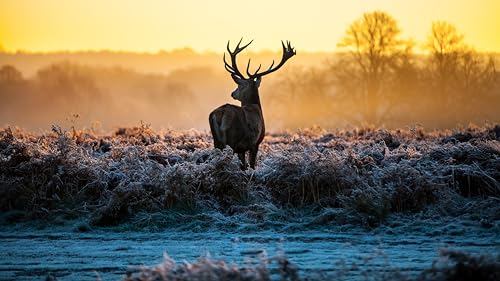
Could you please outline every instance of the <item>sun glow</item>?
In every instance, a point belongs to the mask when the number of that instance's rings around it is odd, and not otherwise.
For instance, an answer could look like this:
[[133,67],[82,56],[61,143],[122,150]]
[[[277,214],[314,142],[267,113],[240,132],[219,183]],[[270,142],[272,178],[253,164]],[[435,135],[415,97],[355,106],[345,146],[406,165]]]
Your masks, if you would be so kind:
[[467,42],[482,51],[500,51],[500,37],[498,33],[500,26],[500,2],[495,0],[465,1],[448,0],[440,1],[427,0],[421,1],[369,0],[343,1],[319,0],[286,2],[257,0],[250,3],[246,1],[197,1],[193,0],[179,1],[101,1],[97,0],[81,1],[71,0],[67,1],[53,0],[40,1],[20,0],[5,0],[0,2],[0,47],[7,51],[26,50],[30,51],[83,50],[98,50],[103,49],[145,52],[155,52],[161,49],[169,50],[178,48],[189,47],[199,51],[221,51],[228,39],[236,40],[242,37],[255,39],[253,50],[278,49],[280,39],[292,40],[299,50],[314,51],[332,51],[351,22],[365,12],[380,10],[388,12],[398,21],[404,37],[409,37],[419,42],[424,41],[433,20],[449,21],[465,34]]

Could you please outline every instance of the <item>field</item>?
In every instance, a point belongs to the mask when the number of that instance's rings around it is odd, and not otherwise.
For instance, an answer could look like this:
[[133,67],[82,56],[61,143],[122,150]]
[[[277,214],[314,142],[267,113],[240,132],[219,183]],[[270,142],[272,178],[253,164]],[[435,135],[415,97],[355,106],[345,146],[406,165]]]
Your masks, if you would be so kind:
[[[286,6],[276,1],[177,1],[17,1],[0,1],[0,280],[88,281],[93,280],[156,281],[312,281],[329,280],[500,281],[500,38],[498,34],[500,1],[350,1],[296,1]],[[233,151],[251,150],[251,161],[242,161]],[[258,8],[258,21],[246,15]]]
[[[129,280],[159,280],[162,272],[167,280],[202,280],[206,278],[250,280],[319,278],[350,279],[365,276],[379,280],[386,279],[451,280],[458,270],[483,273],[497,281],[499,274],[500,206],[500,125],[469,126],[460,130],[427,132],[418,127],[392,131],[376,128],[330,131],[314,128],[288,132],[268,134],[260,148],[256,170],[242,171],[238,160],[229,147],[222,151],[213,149],[210,133],[198,131],[155,131],[145,123],[137,127],[119,128],[108,134],[100,134],[90,130],[63,129],[54,125],[52,131],[37,134],[10,127],[0,130],[0,194],[2,251],[7,251],[11,259],[3,260],[0,272],[4,278],[40,278],[46,275],[63,279],[95,278],[94,269],[106,280],[122,278],[127,271],[120,252],[112,254],[115,261],[105,261],[90,257],[82,263],[95,264],[95,268],[64,268],[64,263],[71,263],[71,245],[64,254],[54,250],[66,241],[99,240],[101,245],[91,249],[98,258],[104,241],[112,241],[137,257],[141,252],[139,242],[136,249],[126,247],[139,241],[158,252],[162,245],[186,245],[213,240],[221,246],[201,246],[172,257],[195,262],[176,265],[170,257],[157,267],[129,270]],[[353,254],[320,252],[322,247],[331,247],[335,242],[337,248],[350,242],[368,248]],[[223,249],[244,241],[257,244],[236,253],[224,253]],[[442,252],[448,263],[440,267],[432,263],[441,247],[451,248]],[[375,254],[385,262],[371,263],[365,259],[379,248],[394,254]],[[23,247],[15,241],[38,247],[26,264]],[[152,266],[161,261],[161,251],[154,260],[128,260]],[[212,258],[194,259],[203,255],[203,248],[217,252]],[[67,254],[54,268],[46,265],[57,256]],[[404,259],[406,251],[409,258],[423,257],[418,261],[392,259],[399,254]],[[325,261],[340,260],[349,266],[337,266]],[[248,254],[257,260],[257,264],[247,265]],[[425,254],[418,247],[429,244]],[[39,241],[56,240],[44,246]],[[274,250],[274,243],[281,245]],[[229,265],[234,261],[241,265]]]

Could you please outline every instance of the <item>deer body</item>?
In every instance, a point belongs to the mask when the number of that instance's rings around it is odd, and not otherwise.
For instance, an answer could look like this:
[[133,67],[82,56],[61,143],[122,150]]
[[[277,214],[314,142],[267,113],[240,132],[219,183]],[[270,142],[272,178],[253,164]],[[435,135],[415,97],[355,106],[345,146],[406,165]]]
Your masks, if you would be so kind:
[[281,62],[273,69],[274,61],[268,70],[258,74],[260,65],[253,75],[249,73],[250,60],[247,64],[247,73],[250,78],[245,78],[237,68],[236,59],[236,55],[249,45],[251,42],[240,48],[241,39],[236,48],[232,53],[230,50],[228,41],[227,49],[231,58],[231,66],[227,63],[224,56],[224,61],[226,70],[231,73],[231,77],[238,86],[231,94],[233,98],[241,102],[241,106],[226,104],[219,107],[210,113],[209,118],[209,122],[214,142],[215,148],[222,149],[228,144],[238,156],[242,164],[242,169],[247,169],[246,156],[246,152],[249,151],[249,161],[250,167],[255,168],[255,165],[258,148],[264,137],[265,133],[265,126],[259,94],[259,88],[262,76],[275,71],[281,67],[295,52],[289,42],[286,47],[283,43],[283,57]]
[[251,168],[255,168],[255,161],[259,146],[263,139],[265,134],[265,126],[260,103],[244,104],[238,106],[227,104],[223,105],[216,109],[210,114],[209,119],[211,130],[214,140],[214,144],[215,148],[222,149],[227,145],[231,147],[235,153],[237,153],[242,164],[242,168],[246,169],[245,153],[249,150],[249,160]]

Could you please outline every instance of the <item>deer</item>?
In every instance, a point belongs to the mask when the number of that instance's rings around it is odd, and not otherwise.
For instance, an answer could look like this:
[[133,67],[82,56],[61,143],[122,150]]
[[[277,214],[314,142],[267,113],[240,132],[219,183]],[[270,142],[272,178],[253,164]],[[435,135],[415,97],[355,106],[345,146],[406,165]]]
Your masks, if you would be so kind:
[[230,48],[230,42],[227,43],[227,52],[229,53],[230,63],[226,62],[226,56],[225,51],[223,57],[224,67],[238,87],[231,94],[232,98],[241,102],[241,106],[230,104],[225,104],[212,111],[209,115],[209,122],[215,148],[223,150],[227,146],[231,147],[234,153],[238,154],[242,170],[247,170],[246,152],[249,152],[249,164],[252,169],[255,169],[256,159],[259,147],[264,138],[265,132],[265,126],[259,92],[262,77],[278,70],[292,57],[296,55],[296,51],[291,45],[290,41],[281,42],[283,51],[281,61],[275,66],[273,60],[270,66],[267,70],[260,72],[262,64],[252,73],[250,71],[250,65],[251,59],[248,60],[246,70],[247,78],[242,74],[238,68],[236,60],[237,55],[251,44],[254,40],[240,47],[243,37],[232,52]]

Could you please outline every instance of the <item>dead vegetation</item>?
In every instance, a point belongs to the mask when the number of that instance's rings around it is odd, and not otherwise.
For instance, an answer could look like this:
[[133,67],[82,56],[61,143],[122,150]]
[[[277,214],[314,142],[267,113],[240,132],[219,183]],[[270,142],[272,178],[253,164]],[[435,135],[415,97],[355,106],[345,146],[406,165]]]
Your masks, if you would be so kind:
[[0,208],[3,213],[3,222],[60,217],[67,219],[85,217],[91,225],[106,226],[132,221],[141,226],[169,227],[199,219],[211,227],[231,216],[239,221],[260,224],[284,223],[297,219],[304,221],[304,213],[312,214],[307,224],[324,223],[378,225],[391,213],[428,211],[434,214],[458,216],[468,213],[474,214],[489,222],[500,221],[500,126],[471,127],[454,132],[447,131],[425,132],[419,128],[393,131],[371,128],[329,132],[316,128],[299,131],[267,135],[263,143],[256,170],[242,172],[237,158],[228,147],[223,151],[213,149],[211,137],[206,132],[192,131],[177,132],[173,131],[156,132],[143,123],[140,127],[118,129],[111,135],[99,135],[90,131],[64,130],[56,126],[49,132],[37,135],[19,129],[7,128],[0,130]]
[[[128,273],[124,281],[163,281],[174,280],[179,281],[200,280],[222,280],[254,281],[267,280],[272,280],[271,277],[277,276],[282,280],[298,281],[298,270],[284,257],[262,258],[258,264],[244,267],[240,267],[236,264],[228,264],[222,260],[214,260],[203,256],[193,263],[185,262],[182,264],[177,264],[174,260],[165,255],[164,261],[160,264],[154,267],[150,268],[145,267],[141,268],[138,274]],[[273,262],[274,271],[268,266]]]
[[435,262],[431,268],[426,270],[421,273],[418,279],[420,281],[442,281],[440,280],[455,281],[480,280],[491,281],[500,280],[500,255],[496,256],[472,256],[462,252],[442,250],[440,255],[441,257]]
[[[240,266],[236,264],[227,264],[225,261],[202,257],[195,261],[178,264],[166,255],[163,262],[153,267],[143,267],[136,271],[129,271],[123,281],[158,281],[221,280],[242,280],[249,281],[272,280],[288,280],[292,281],[307,280],[390,280],[442,281],[457,281],[478,280],[493,281],[500,280],[500,256],[473,256],[461,252],[442,250],[439,257],[429,269],[424,270],[415,277],[401,272],[396,268],[391,268],[389,264],[384,270],[376,269],[371,271],[368,264],[361,271],[353,261],[350,265],[352,270],[358,272],[358,276],[345,276],[349,263],[342,261],[330,272],[312,272],[299,274],[299,270],[285,256],[280,256],[268,258],[262,256],[258,263]],[[363,261],[369,263],[369,258]]]

